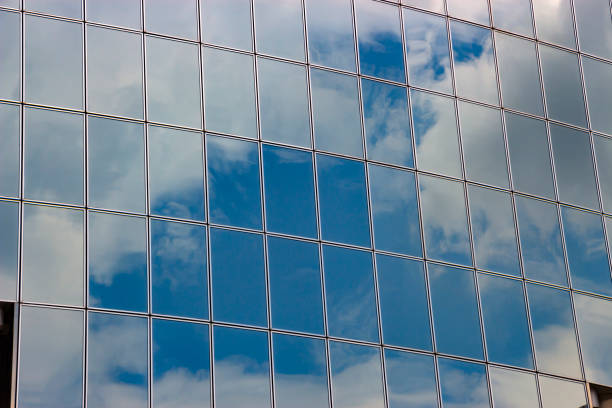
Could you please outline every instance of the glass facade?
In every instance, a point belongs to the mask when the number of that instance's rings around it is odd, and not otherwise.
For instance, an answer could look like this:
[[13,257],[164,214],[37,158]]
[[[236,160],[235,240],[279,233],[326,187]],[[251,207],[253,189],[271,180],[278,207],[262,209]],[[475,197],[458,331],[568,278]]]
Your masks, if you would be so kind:
[[239,408],[580,407],[587,405],[587,384],[612,385],[612,14],[607,0],[0,0],[0,301],[17,303],[16,408],[200,407]]

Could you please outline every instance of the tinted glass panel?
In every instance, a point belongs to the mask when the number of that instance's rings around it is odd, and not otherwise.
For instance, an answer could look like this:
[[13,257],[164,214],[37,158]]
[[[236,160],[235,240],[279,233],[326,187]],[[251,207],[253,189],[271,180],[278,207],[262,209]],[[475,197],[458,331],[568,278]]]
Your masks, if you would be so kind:
[[401,0],[401,4],[420,8],[431,11],[439,13],[445,13],[444,0]]
[[305,57],[304,46],[304,32],[302,8],[302,2],[299,0],[286,0],[282,1],[274,0],[255,0],[254,4],[256,44],[257,51],[261,53],[273,55],[285,58],[303,61]]
[[33,11],[42,13],[71,18],[76,19],[82,19],[82,0],[24,0],[24,8],[29,11]]
[[365,176],[363,163],[324,155],[317,155],[318,186],[319,194],[322,239],[370,247],[370,234]]
[[0,224],[2,228],[0,232],[0,298],[10,300],[16,299],[19,246],[19,203],[14,202],[0,201]]
[[14,197],[20,197],[20,146],[21,142],[20,123],[20,109],[19,105],[0,104],[0,195]]
[[160,220],[151,220],[150,228],[151,232],[151,266],[152,308],[154,313],[187,317],[202,318],[208,318],[208,304],[206,246],[206,231],[204,227],[182,223],[169,222]]
[[447,6],[449,15],[462,19],[485,25],[489,25],[489,13],[487,0],[447,0]]
[[207,157],[210,222],[256,229],[262,229],[260,179],[258,145],[254,143],[207,135]]
[[29,307],[25,306],[21,309],[19,375],[19,406],[25,408],[82,408],[83,388],[83,356],[84,352],[83,337],[83,313],[79,311]]
[[142,218],[111,215],[102,213],[90,212],[88,225],[89,231],[89,286],[88,305],[94,307],[135,311],[140,312],[147,312],[147,238],[146,219]]
[[540,391],[543,408],[572,408],[586,406],[584,385],[568,381],[540,376],[539,381]]
[[324,333],[320,266],[318,245],[301,241],[272,237],[268,237],[268,264],[272,326],[275,328],[320,334]]
[[252,34],[251,5],[249,0],[234,0],[230,1],[222,0],[201,0],[201,15],[202,41],[208,43],[246,50],[252,50]]
[[145,0],[145,30],[177,37],[181,37],[196,40],[198,39],[198,26],[197,22],[198,8],[198,0],[185,0],[178,2],[171,0]]
[[264,179],[266,218],[266,226],[268,230],[287,234],[317,238],[317,220],[315,210],[314,177],[313,172],[312,153],[267,145],[262,146]]
[[149,188],[151,213],[178,218],[193,219],[203,221],[205,217],[204,212],[204,193],[202,139],[201,133],[154,126],[149,126],[148,130],[149,144]]
[[80,109],[83,105],[83,28],[81,24],[27,15],[25,19],[25,100],[34,103]]
[[578,35],[581,51],[596,55],[608,59],[612,59],[612,23],[610,13],[610,5],[608,1],[604,0],[582,0],[574,2],[575,14],[577,23]]
[[603,208],[605,212],[610,213],[612,212],[612,141],[611,139],[593,134],[594,147],[597,164],[597,169],[599,180],[600,191],[603,204]]
[[0,83],[0,97],[7,99],[20,100],[21,64],[21,21],[20,14],[10,12],[0,11],[0,37],[11,40],[0,43],[0,77],[2,80]]
[[362,79],[361,83],[365,126],[367,159],[374,160],[409,167],[414,167],[413,163],[410,118],[406,88],[366,79]]
[[87,20],[136,29],[141,29],[141,0],[87,0],[86,5],[86,14]]
[[534,374],[498,368],[499,367],[490,367],[490,373],[491,383],[494,407],[499,408],[510,408],[519,406],[522,408],[539,408],[539,402],[537,388]]
[[266,276],[264,265],[264,255],[263,240],[261,235],[220,229],[211,229],[211,263],[213,314],[215,320],[262,326],[267,326]]
[[582,58],[586,91],[589,105],[589,111],[591,127],[595,130],[612,134],[612,117],[609,113],[608,106],[612,105],[612,65],[588,58]]
[[23,211],[23,249],[22,280],[22,297],[23,301],[45,302],[77,306],[83,304],[84,266],[84,223],[82,211],[44,206],[25,205]]
[[531,10],[531,5],[529,0],[492,0],[491,5],[493,21],[495,27],[530,37],[533,37],[533,28]]
[[389,408],[434,408],[438,407],[436,385],[436,377],[434,369],[434,359],[430,356],[403,352],[387,349],[384,351],[388,401]]
[[464,407],[477,408],[489,408],[489,397],[487,387],[486,371],[484,365],[442,358],[441,357],[438,362],[442,401],[444,408],[460,408]]
[[571,0],[532,0],[538,39],[572,48],[576,48],[576,42],[574,37],[572,9]]

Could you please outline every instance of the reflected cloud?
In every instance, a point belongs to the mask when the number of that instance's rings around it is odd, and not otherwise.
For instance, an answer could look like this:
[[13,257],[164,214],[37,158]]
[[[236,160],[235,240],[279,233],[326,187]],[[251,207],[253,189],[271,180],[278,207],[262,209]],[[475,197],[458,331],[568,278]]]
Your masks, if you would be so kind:
[[489,402],[485,368],[483,365],[441,358],[438,361],[443,406],[446,408],[489,408]]
[[255,24],[256,36],[255,34],[257,52],[302,61],[305,59],[303,18],[302,9],[302,2],[299,0],[254,0],[254,6]]
[[20,217],[19,210],[19,203],[0,201],[0,225],[2,225],[0,232],[0,298],[11,300],[16,300],[19,250],[19,221]]
[[572,48],[576,48],[573,26],[572,8],[570,0],[532,0],[538,38],[544,41]]
[[210,406],[208,402],[210,399],[210,378],[207,370],[199,370],[196,373],[181,367],[167,371],[155,383],[155,403],[152,405],[156,408],[175,408],[179,406],[182,408],[202,408]]
[[[4,41],[0,49],[3,61],[0,67],[0,76],[3,80],[0,83],[0,96],[4,99],[20,100],[21,66],[21,18],[19,13],[11,13],[3,11],[0,14],[0,38],[10,38],[14,40],[10,41]],[[19,8],[19,0],[14,7]]]
[[447,0],[447,6],[449,15],[470,21],[485,25],[489,25],[489,13],[487,0]]
[[534,374],[503,369],[496,367],[490,366],[490,373],[493,402],[496,408],[513,408],[517,407],[526,408],[539,408],[539,404],[535,378]]
[[251,4],[250,0],[202,0],[201,5],[201,17],[202,37],[204,42],[234,48],[250,51],[252,50],[252,37]]
[[409,353],[386,349],[384,352],[388,395],[389,403],[389,408],[433,408],[438,406],[437,396],[436,377],[434,369],[434,359],[430,356]]
[[533,37],[533,27],[531,13],[531,5],[529,0],[491,0],[491,10],[495,26],[504,30],[513,32],[530,37]]
[[145,14],[146,30],[169,35],[187,38],[198,41],[197,23],[198,9],[198,0],[193,0],[177,2],[173,0],[145,0]]

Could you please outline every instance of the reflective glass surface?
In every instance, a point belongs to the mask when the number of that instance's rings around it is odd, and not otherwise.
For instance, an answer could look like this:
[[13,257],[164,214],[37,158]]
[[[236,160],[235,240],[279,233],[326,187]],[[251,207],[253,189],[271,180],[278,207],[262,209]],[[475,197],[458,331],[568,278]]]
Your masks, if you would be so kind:
[[595,155],[597,163],[597,171],[599,178],[600,193],[601,195],[603,210],[608,213],[612,213],[612,139],[593,134],[593,140]]
[[18,105],[4,104],[0,104],[0,195],[12,197],[20,197],[20,171],[21,127],[20,122],[21,110]]
[[496,408],[510,408],[519,406],[522,408],[540,408],[535,376],[534,374],[511,370],[495,367],[491,367],[489,372],[490,374],[493,402]]
[[581,0],[574,3],[577,30],[581,51],[585,52],[608,59],[612,59],[612,21],[610,17],[610,5],[608,1],[604,0]]
[[539,379],[540,394],[543,408],[572,408],[586,406],[585,390],[583,384],[548,377],[540,376]]
[[438,401],[436,386],[436,377],[434,369],[434,359],[430,356],[387,349],[384,352],[387,385],[388,401],[389,408],[433,408],[438,407],[437,399]]
[[250,0],[234,0],[230,1],[222,0],[200,0],[202,42],[244,50],[252,50],[252,35],[251,4]]
[[66,17],[76,19],[82,19],[82,10],[81,10],[83,3],[81,0],[23,0],[25,10],[58,16]]
[[445,13],[444,0],[401,0],[401,3],[404,5],[412,6],[439,13]]
[[486,408],[490,407],[487,386],[486,370],[484,365],[443,358],[439,358],[438,362],[442,403],[445,408],[460,408],[464,407],[477,408]]
[[147,31],[194,40],[198,40],[198,27],[197,23],[198,17],[198,0],[185,0],[178,2],[171,0],[144,0],[145,20],[145,30]]
[[87,20],[135,29],[139,29],[142,27],[141,18],[141,0],[86,0],[86,16]]
[[21,39],[21,23],[20,14],[6,11],[0,11],[0,37],[5,38],[10,38],[10,41],[3,41],[0,45],[0,78],[3,78],[0,82],[0,97],[4,99],[20,100],[21,78],[21,49],[20,45]]
[[16,298],[17,290],[19,258],[19,204],[15,202],[0,201],[0,225],[4,226],[0,232],[0,299],[15,300]]
[[612,103],[612,64],[606,63],[589,58],[582,57],[582,61],[584,73],[585,88],[587,95],[591,125],[594,130],[607,133],[612,135],[612,118],[609,114],[608,106]]
[[447,7],[449,15],[462,19],[485,25],[489,25],[489,13],[487,0],[447,0]]
[[571,48],[576,48],[576,41],[574,35],[572,9],[572,4],[571,0],[532,0],[537,36],[541,40]]
[[298,0],[254,0],[255,30],[256,48],[258,52],[285,58],[302,61],[305,59],[304,35],[302,1]]
[[493,21],[493,25],[497,28],[530,37],[533,37],[533,27],[531,9],[531,5],[529,0],[491,0],[491,9]]

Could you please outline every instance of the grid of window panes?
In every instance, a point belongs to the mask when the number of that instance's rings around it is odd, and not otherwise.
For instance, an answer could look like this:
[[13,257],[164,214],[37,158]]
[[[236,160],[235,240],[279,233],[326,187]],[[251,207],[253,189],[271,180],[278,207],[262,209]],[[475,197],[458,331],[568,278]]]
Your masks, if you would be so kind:
[[293,0],[22,0],[0,0],[0,299],[20,302],[17,394],[19,407],[254,407],[512,407],[575,408],[586,404],[585,382],[612,385],[612,286],[609,247],[612,243],[612,31],[609,0]]

